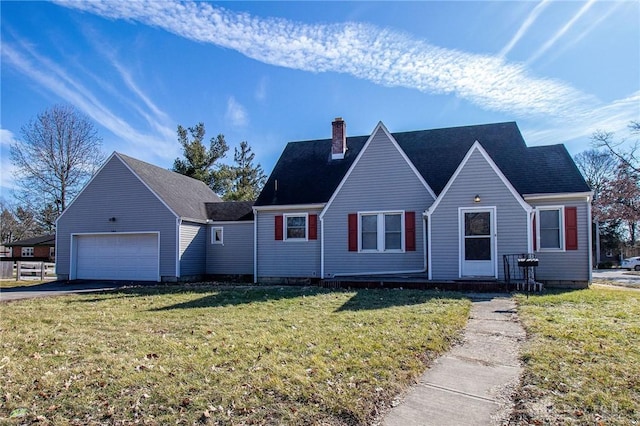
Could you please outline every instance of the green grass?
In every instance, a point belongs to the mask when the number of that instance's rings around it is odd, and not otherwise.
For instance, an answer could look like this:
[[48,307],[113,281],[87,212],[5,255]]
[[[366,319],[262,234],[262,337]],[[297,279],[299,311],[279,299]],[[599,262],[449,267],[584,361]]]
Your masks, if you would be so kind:
[[640,292],[632,290],[597,287],[584,290],[526,297],[518,296],[519,316],[527,332],[528,339],[524,347],[523,357],[525,370],[521,389],[517,398],[517,406],[512,419],[515,424],[538,424],[635,425],[640,424]]
[[411,384],[430,362],[458,339],[468,317],[471,302],[459,296],[434,292],[395,290],[330,291],[317,288],[268,288],[223,289],[211,287],[180,289],[174,286],[132,289],[122,292],[30,300],[0,304],[0,420],[21,424],[39,419],[57,424],[129,424],[139,421],[145,424],[205,423],[222,424],[369,424],[407,385]]

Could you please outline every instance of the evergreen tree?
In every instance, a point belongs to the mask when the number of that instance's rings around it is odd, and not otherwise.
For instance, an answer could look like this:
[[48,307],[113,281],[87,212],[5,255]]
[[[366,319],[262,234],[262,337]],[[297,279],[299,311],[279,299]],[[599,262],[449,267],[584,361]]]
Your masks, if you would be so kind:
[[229,148],[225,140],[224,135],[220,134],[216,137],[210,139],[209,149],[204,146],[205,128],[204,123],[199,123],[193,127],[185,128],[179,125],[177,130],[179,143],[182,145],[184,159],[178,158],[174,161],[173,171],[205,182],[213,190],[218,193],[225,188],[225,183],[219,180],[225,178],[225,174],[222,171],[223,167],[215,163],[224,157]]
[[252,201],[257,198],[266,180],[266,176],[260,164],[254,165],[254,161],[255,155],[246,141],[240,142],[240,149],[234,147],[234,165],[227,171],[232,183],[231,182],[230,188],[224,195],[224,200],[243,201]]

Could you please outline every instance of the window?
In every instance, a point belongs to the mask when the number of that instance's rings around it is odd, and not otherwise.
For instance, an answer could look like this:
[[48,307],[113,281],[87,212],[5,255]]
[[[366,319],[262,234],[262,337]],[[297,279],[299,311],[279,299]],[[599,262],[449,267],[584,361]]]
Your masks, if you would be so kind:
[[563,223],[563,207],[554,207],[552,208],[539,208],[538,213],[538,224],[539,222],[538,232],[539,246],[540,250],[564,250],[564,237],[563,232],[564,228]]
[[50,246],[49,255],[50,259],[55,259],[55,248],[53,245],[51,248]]
[[286,232],[285,237],[286,240],[307,240],[307,217],[306,213],[301,215],[285,215]]
[[34,257],[34,248],[32,247],[22,247],[21,254],[22,257]]
[[383,213],[360,213],[360,251],[403,251],[403,212],[385,212]]
[[361,215],[361,227],[362,231],[361,236],[361,250],[378,250],[377,240],[378,240],[377,236],[378,228],[377,223],[378,215]]
[[211,243],[214,244],[223,245],[223,228],[221,227],[212,227],[212,238]]

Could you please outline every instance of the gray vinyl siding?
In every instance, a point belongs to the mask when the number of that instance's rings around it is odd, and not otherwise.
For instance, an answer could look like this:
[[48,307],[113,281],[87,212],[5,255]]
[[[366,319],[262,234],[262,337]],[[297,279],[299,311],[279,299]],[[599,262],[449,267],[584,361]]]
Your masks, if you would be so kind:
[[[240,223],[236,222],[232,223],[215,223],[208,227],[207,236],[207,274],[214,275],[252,275],[254,271],[254,221],[248,221]],[[223,244],[212,244],[212,228],[223,227]]]
[[[336,274],[349,274],[421,270],[425,267],[424,236],[424,222],[421,215],[434,201],[432,197],[400,153],[383,131],[379,130],[374,136],[360,159],[328,208],[323,218],[325,253],[325,277],[330,277]],[[366,211],[370,212],[393,211],[411,211],[416,213],[416,251],[397,253],[382,252],[372,253],[348,252],[348,214]]]
[[536,255],[540,261],[536,273],[536,278],[545,281],[589,281],[589,264],[590,250],[588,237],[588,233],[590,229],[590,219],[588,216],[588,204],[586,201],[566,200],[550,200],[548,201],[532,201],[530,204],[535,207],[546,206],[554,206],[577,207],[578,243],[578,250],[570,250],[559,252],[554,252],[536,251]]
[[[478,150],[475,150],[430,217],[431,223],[431,256],[432,280],[448,280],[460,278],[460,259],[459,208],[495,207],[497,234],[496,238],[498,279],[504,279],[502,260],[504,254],[526,253],[528,246],[528,214]],[[476,194],[481,197],[481,201],[475,204],[474,199]]]
[[[70,270],[71,233],[145,232],[150,231],[160,232],[160,277],[176,278],[176,217],[118,158],[114,156],[109,161],[77,197],[58,220],[57,229],[56,265],[58,274],[69,276]],[[116,218],[115,222],[109,221],[109,218]]]
[[263,278],[315,278],[320,276],[320,224],[318,220],[318,240],[298,241],[275,240],[275,215],[303,213],[314,214],[319,214],[320,210],[288,210],[279,212],[267,211],[258,211],[255,219],[257,223],[257,238],[258,242],[257,253],[257,270],[258,282]]
[[179,251],[180,267],[180,277],[186,277],[204,275],[206,272],[206,243],[207,225],[189,222],[183,222],[180,226],[180,247]]

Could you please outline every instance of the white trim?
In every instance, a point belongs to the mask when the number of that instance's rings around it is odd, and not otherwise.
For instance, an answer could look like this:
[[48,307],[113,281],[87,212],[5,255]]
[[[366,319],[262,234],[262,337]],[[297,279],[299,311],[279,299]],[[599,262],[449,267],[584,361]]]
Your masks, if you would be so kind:
[[427,221],[427,256],[428,262],[427,266],[428,274],[428,280],[432,280],[433,273],[432,266],[432,243],[431,245],[432,237],[432,230],[431,225],[432,221],[430,215],[423,214],[423,217],[426,217]]
[[474,151],[478,150],[485,160],[507,188],[515,199],[526,212],[531,212],[533,208],[528,204],[524,200],[509,181],[500,170],[479,142],[477,140],[467,152],[465,156],[454,173],[449,180],[434,203],[431,205],[427,211],[429,215],[435,211],[459,175],[466,165]]
[[427,183],[401,148],[393,136],[389,132],[381,121],[376,126],[356,158],[344,176],[324,208],[320,214],[320,217],[323,217],[341,190],[373,140],[377,134],[379,130],[383,131],[392,144],[398,151],[407,164],[427,191],[433,198],[435,201],[436,197],[435,194]]
[[77,261],[76,257],[77,245],[75,237],[88,236],[95,236],[134,235],[156,235],[156,239],[157,245],[156,244],[157,262],[156,264],[157,268],[157,276],[156,281],[161,282],[160,267],[160,240],[161,236],[159,231],[125,231],[123,232],[90,232],[70,233],[70,259],[69,280],[73,280],[77,279]]
[[490,228],[490,236],[492,245],[493,277],[497,279],[498,277],[498,254],[497,227],[497,206],[473,206],[471,207],[458,207],[458,240],[459,262],[459,278],[470,277],[463,274],[463,270],[464,254],[463,250],[464,244],[464,218],[463,214],[467,212],[490,212],[491,219]]
[[[536,206],[535,210],[536,220],[536,242],[537,252],[566,252],[565,218],[565,205],[554,205],[552,206]],[[540,234],[541,227],[540,212],[542,210],[559,210],[559,236],[560,242],[559,240],[560,248],[542,248]]]
[[176,245],[175,247],[176,259],[175,270],[176,278],[180,278],[180,231],[182,223],[181,218],[177,217],[176,218],[176,242],[175,240]]
[[325,207],[325,203],[320,203],[318,204],[307,204],[285,205],[279,205],[257,206],[253,206],[254,214],[258,211],[272,211],[295,210],[320,210]]
[[[33,246],[22,246],[21,249],[21,257],[27,258],[28,257],[34,257],[34,255],[35,251]],[[25,249],[30,249],[31,254],[25,254]]]
[[[211,229],[211,237],[210,244],[215,245],[220,245],[224,246],[224,227],[222,226],[213,226],[209,229]],[[220,240],[216,242],[215,234],[216,236],[216,231],[220,231]]]
[[258,213],[255,207],[253,208],[254,218],[254,227],[253,225],[254,233],[254,247],[253,251],[254,259],[254,284],[257,284],[258,280],[258,268],[257,270],[258,262],[258,240],[257,236],[258,232]]
[[[283,237],[282,242],[305,242],[309,241],[309,213],[305,212],[301,212],[297,213],[287,213],[283,214]],[[288,234],[288,230],[287,219],[290,217],[305,217],[305,238],[289,238],[287,234]]]
[[253,224],[255,220],[248,220],[244,221],[210,221],[206,224],[213,226],[219,225],[220,226],[228,225],[241,224]]
[[[388,210],[384,211],[362,211],[358,212],[358,253],[405,253],[406,249],[405,214],[405,210]],[[386,233],[386,226],[383,217],[387,215],[400,215],[401,219],[401,245],[400,249],[386,249],[385,241]],[[377,228],[376,232],[377,240],[376,249],[362,249],[362,216],[377,216]]]
[[426,218],[422,217],[423,222],[422,226],[423,230],[423,250],[424,262],[423,260],[424,270],[426,271],[428,267],[427,252],[427,232],[425,224],[425,219]]
[[534,253],[533,242],[533,238],[534,238],[532,230],[533,228],[533,224],[535,216],[535,210],[527,213],[527,224],[528,222],[527,231],[527,252],[530,253]]
[[320,268],[320,278],[323,279],[325,278],[324,270],[325,268],[325,264],[324,243],[324,223],[323,218],[319,216],[320,228],[320,259],[321,263]]
[[523,197],[525,201],[534,200],[542,200],[565,199],[577,199],[581,200],[585,198],[589,199],[593,194],[593,192],[582,192],[580,193],[562,193],[540,194],[524,194]]

